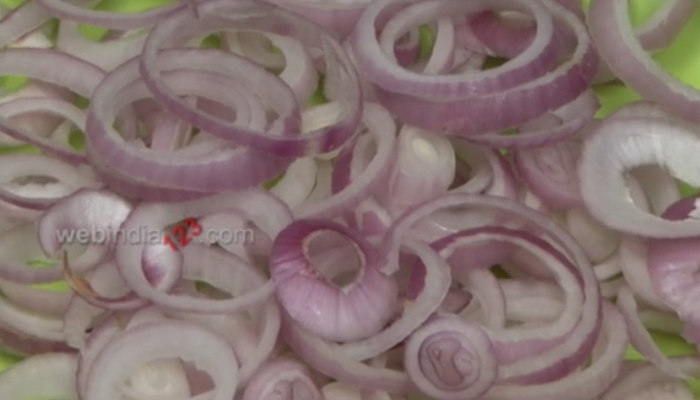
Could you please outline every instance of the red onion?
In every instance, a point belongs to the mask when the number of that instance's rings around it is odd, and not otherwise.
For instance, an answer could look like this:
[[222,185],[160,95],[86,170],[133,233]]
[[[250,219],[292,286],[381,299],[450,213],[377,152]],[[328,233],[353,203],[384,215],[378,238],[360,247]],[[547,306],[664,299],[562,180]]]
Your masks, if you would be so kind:
[[[275,242],[270,255],[272,277],[277,287],[277,294],[285,310],[304,327],[327,339],[341,342],[362,339],[377,333],[393,314],[397,290],[394,282],[380,273],[376,251],[365,241],[352,232],[341,226],[326,222],[310,220],[291,224],[281,232]],[[335,232],[350,240],[357,250],[361,265],[359,273],[355,280],[341,286],[322,278],[314,268],[309,257],[309,243],[318,235],[326,232]],[[347,272],[348,268],[354,268],[351,258],[348,265],[338,265],[338,273]]]
[[242,399],[251,400],[265,398],[269,398],[292,399],[297,397],[311,400],[320,399],[321,395],[314,383],[309,376],[305,366],[296,362],[289,360],[280,360],[270,363],[262,367],[247,387]]
[[412,335],[406,346],[406,367],[409,375],[423,392],[431,396],[446,399],[458,399],[477,398],[489,389],[498,375],[498,364],[487,334],[477,327],[466,323],[456,318],[443,318],[426,324]]
[[588,20],[591,36],[602,56],[616,75],[624,82],[647,99],[656,102],[666,110],[693,122],[700,122],[696,111],[700,95],[697,90],[680,82],[666,72],[651,59],[636,39],[629,20],[629,13],[625,3],[615,0],[593,1],[588,14]]
[[77,398],[75,386],[75,379],[77,364],[76,355],[56,353],[45,353],[28,359],[22,362],[9,371],[0,376],[0,385],[4,398],[11,400],[20,400],[30,398]]
[[[0,17],[0,74],[26,76],[27,86],[0,90],[0,337],[4,350],[27,358],[0,375],[1,398],[56,397],[85,400],[157,399],[242,400],[405,400],[409,399],[590,400],[686,399],[691,395],[682,380],[697,375],[697,358],[667,357],[647,330],[662,330],[700,346],[700,316],[695,310],[698,226],[695,197],[682,198],[676,180],[698,187],[696,93],[665,74],[646,53],[665,48],[680,32],[697,6],[693,0],[671,0],[639,28],[631,29],[626,1],[594,0],[586,13],[577,0],[358,0],[315,2],[308,0],[185,0],[134,14],[93,10],[94,1],[32,0]],[[617,77],[644,97],[602,119],[593,83]],[[81,35],[82,23],[108,29],[97,42]],[[629,343],[648,359],[643,362],[624,362]],[[63,280],[70,289],[49,291],[42,285]],[[59,17],[56,39],[44,23]]]

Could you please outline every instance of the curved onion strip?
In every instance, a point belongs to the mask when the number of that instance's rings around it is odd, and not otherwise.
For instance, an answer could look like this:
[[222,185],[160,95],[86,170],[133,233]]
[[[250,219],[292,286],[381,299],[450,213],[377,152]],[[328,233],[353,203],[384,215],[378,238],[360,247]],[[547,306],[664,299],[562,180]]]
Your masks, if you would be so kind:
[[456,317],[446,317],[431,321],[413,333],[406,344],[405,364],[407,372],[421,390],[432,397],[449,400],[477,398],[492,386],[498,375],[498,364],[488,334],[476,325],[465,322]]
[[[334,341],[343,342],[365,339],[374,335],[386,324],[393,315],[398,294],[398,290],[395,280],[380,273],[375,249],[356,233],[336,223],[320,220],[300,220],[291,224],[281,231],[273,244],[270,255],[270,272],[276,286],[278,299],[285,310],[297,323],[323,338]],[[326,232],[333,232],[342,236],[351,242],[360,260],[360,267],[357,277],[349,284],[340,286],[330,281],[319,273],[309,257],[309,244],[316,236]]]
[[[680,382],[686,383],[677,379],[671,378],[661,372],[657,367],[650,363],[636,363],[601,397],[601,400],[612,400],[625,399],[632,394],[645,393],[649,388],[670,383],[675,384]],[[674,357],[669,360],[677,369],[682,370],[686,375],[693,376],[697,376],[700,371],[700,358],[693,356],[684,356],[682,357]]]
[[234,396],[238,383],[238,364],[234,351],[221,339],[196,325],[180,322],[171,321],[167,322],[147,322],[128,330],[107,344],[100,352],[92,364],[87,382],[85,398],[98,398],[116,400],[121,398],[119,387],[136,368],[148,362],[171,357],[180,357],[186,361],[192,361],[210,375],[215,385],[211,400],[228,400]]
[[585,145],[580,163],[579,172],[581,192],[586,205],[593,216],[607,226],[620,231],[650,237],[662,237],[675,238],[700,235],[700,223],[693,219],[669,221],[642,211],[631,202],[628,196],[623,174],[635,167],[652,164],[658,164],[668,169],[673,176],[694,185],[700,185],[700,172],[693,161],[700,150],[700,140],[688,126],[669,120],[637,118],[639,119],[614,119],[601,122]]
[[[485,94],[515,86],[542,75],[554,64],[556,53],[556,42],[552,40],[554,31],[551,17],[539,3],[520,1],[492,1],[448,2],[432,1],[414,5],[418,1],[402,2],[402,7],[412,7],[411,19],[395,26],[377,26],[378,21],[386,18],[388,11],[395,7],[396,0],[373,1],[361,18],[351,40],[358,66],[369,79],[384,89],[404,94],[431,97],[453,98],[470,94]],[[382,33],[383,37],[393,37],[392,43],[409,28],[406,24],[411,23],[416,25],[427,22],[440,14],[451,15],[476,11],[488,7],[512,7],[532,13],[537,21],[538,30],[530,50],[500,69],[461,76],[442,76],[424,75],[400,68],[393,58],[393,52],[388,52],[382,48],[376,37],[376,29],[391,29],[391,36],[387,32]]]
[[64,340],[65,336],[63,332],[63,324],[62,320],[55,317],[41,315],[30,312],[19,307],[10,302],[4,297],[0,295],[0,324],[9,329],[39,339],[50,341],[59,342]]
[[69,305],[72,295],[69,291],[48,291],[30,287],[31,286],[14,283],[2,280],[0,280],[0,290],[7,299],[21,307],[29,311],[46,315],[59,317],[64,315]]
[[0,24],[0,48],[4,48],[27,34],[40,27],[51,18],[51,15],[39,6],[38,2],[32,1],[28,1],[6,15],[1,15]]
[[0,70],[5,74],[23,76],[55,84],[69,89],[84,97],[90,97],[93,91],[105,76],[104,72],[97,67],[74,57],[54,50],[36,49],[7,49],[0,52]]
[[20,98],[0,104],[0,131],[13,138],[33,145],[41,149],[47,154],[53,155],[66,161],[75,164],[87,164],[87,159],[85,155],[75,150],[57,144],[49,139],[38,136],[32,132],[28,132],[20,127],[16,127],[9,121],[5,121],[5,118],[31,113],[45,113],[52,114],[69,120],[81,130],[85,128],[85,113],[66,101],[58,99],[47,98],[43,99],[39,98]]
[[317,78],[317,73],[311,58],[301,42],[292,38],[278,35],[269,35],[272,44],[281,50],[285,58],[285,67],[280,74],[280,78],[284,81],[291,87],[295,94],[299,104],[303,104],[307,102],[313,93]]
[[185,7],[180,1],[173,4],[138,13],[118,13],[92,10],[80,6],[85,4],[89,5],[93,0],[82,0],[75,2],[60,0],[37,0],[36,2],[53,16],[61,19],[108,28],[120,30],[136,29],[140,28],[149,27],[165,16],[178,9]]
[[271,0],[270,2],[278,5],[282,8],[286,9],[304,16],[317,23],[340,38],[344,38],[350,34],[364,10],[370,2],[370,0],[355,0],[348,2],[321,2],[298,0]]
[[[395,252],[408,230],[418,221],[432,214],[436,211],[452,207],[472,208],[476,207],[502,211],[519,217],[527,221],[530,227],[543,231],[557,247],[563,247],[564,251],[573,261],[564,260],[564,265],[568,265],[582,280],[584,292],[583,314],[576,330],[576,335],[566,339],[574,342],[581,341],[588,341],[596,336],[599,327],[598,312],[600,305],[597,281],[594,275],[592,267],[580,248],[569,235],[558,227],[550,223],[549,219],[533,210],[504,199],[493,197],[473,195],[450,194],[438,199],[424,203],[405,214],[395,222],[386,235],[382,248],[382,255],[387,258],[387,265],[384,271],[395,271],[398,266],[398,260]],[[547,332],[537,328],[526,330],[521,329],[510,331],[499,332],[498,336],[499,341],[517,343],[529,338],[542,340],[544,336],[553,338],[564,333],[557,329]],[[567,257],[559,253],[559,257]],[[531,369],[527,367],[525,371]]]
[[[210,23],[204,27],[183,10],[175,12],[159,23],[151,32],[144,46],[144,51],[140,61],[141,72],[145,83],[165,107],[182,118],[216,136],[240,145],[248,145],[258,150],[288,157],[313,155],[332,151],[340,147],[352,137],[360,121],[362,110],[361,95],[357,76],[339,43],[323,31],[314,26],[302,23],[298,16],[268,4],[248,0],[232,3],[221,0],[213,0],[200,5],[200,11]],[[287,99],[279,93],[272,99],[283,111],[272,130],[266,134],[215,118],[195,109],[181,100],[164,84],[160,69],[156,64],[158,51],[175,33],[186,34],[203,29],[207,32],[218,29],[226,29],[230,26],[239,29],[248,26],[252,29],[274,32],[290,32],[303,43],[322,47],[324,60],[327,65],[326,82],[338,81],[343,89],[339,98],[333,99],[342,102],[343,110],[339,123],[301,136],[299,112],[295,98]],[[230,73],[231,64],[224,68],[220,63],[205,63],[199,58],[196,63],[189,62],[209,72],[223,74]],[[238,69],[251,69],[241,57],[233,56],[231,62],[239,65]],[[212,18],[213,15],[226,18]],[[230,21],[237,21],[234,26]]]
[[528,187],[536,195],[548,204],[557,208],[574,208],[582,206],[583,201],[579,192],[576,163],[581,152],[581,144],[572,141],[568,141],[530,150],[517,151],[514,156],[514,160],[521,177],[527,183]]
[[647,241],[633,237],[625,237],[622,241],[619,248],[620,264],[621,269],[626,282],[633,292],[636,295],[645,302],[662,311],[670,311],[669,307],[664,300],[660,298],[653,288],[650,274],[648,268],[648,256]]
[[[585,93],[597,69],[598,59],[584,25],[576,16],[563,8],[547,2],[545,6],[569,25],[576,35],[578,44],[571,58],[557,67],[552,73],[523,85],[508,88],[503,91],[479,96],[451,98],[412,97],[394,91],[400,89],[375,88],[375,94],[381,103],[406,123],[432,130],[442,130],[462,137],[503,130],[532,120],[551,110],[558,108],[575,100]],[[444,13],[450,13],[457,3],[447,2],[435,2],[436,7]],[[538,101],[531,101],[534,97]]]
[[[135,101],[151,97],[143,81],[138,80],[138,58],[134,58],[111,73],[100,84],[91,100],[86,129],[89,156],[94,167],[99,168],[103,165],[116,169],[120,175],[126,175],[130,182],[157,187],[199,192],[199,197],[208,192],[244,188],[261,183],[279,174],[293,160],[277,158],[244,148],[234,148],[206,142],[194,144],[172,153],[165,153],[147,149],[140,149],[125,141],[111,125],[119,109]],[[167,77],[164,81],[176,85],[173,90],[205,93],[225,104],[235,104],[244,99],[229,87],[232,83],[219,76],[208,73],[189,71]],[[236,56],[215,50],[191,49],[177,49],[161,52],[159,59],[169,63],[177,70],[187,65],[187,60],[198,60],[219,65]],[[272,84],[280,90],[291,92],[282,81],[275,77],[264,84]],[[232,175],[229,171],[250,169],[253,173]],[[263,68],[250,66],[258,70],[257,74],[269,75]],[[148,198],[147,193],[136,190],[143,197]],[[154,191],[162,194],[162,189]]]
[[[36,225],[32,223],[21,225],[4,234],[0,243],[0,253],[3,257],[0,261],[0,279],[19,284],[36,284],[56,282],[63,278],[63,271],[60,264],[53,258],[54,264],[46,268],[33,268],[26,265],[29,261],[45,258],[45,254],[37,237]],[[70,255],[73,260],[73,270],[77,273],[84,273],[96,267],[107,254],[107,249],[100,247],[90,247],[82,252],[72,250]]]
[[76,384],[77,356],[73,354],[57,353],[47,353],[33,356],[15,365],[0,375],[0,390],[5,400],[22,400],[34,398],[61,399],[77,399]]
[[316,184],[317,166],[315,160],[311,157],[299,159],[291,164],[280,181],[275,184],[269,191],[282,200],[293,210],[297,209],[304,204]]
[[591,36],[596,43],[596,47],[613,72],[627,85],[646,99],[656,102],[672,114],[681,116],[690,121],[700,122],[700,118],[696,110],[700,103],[700,91],[682,83],[665,71],[644,50],[634,35],[626,2],[614,0],[597,0],[592,2],[587,18]]
[[184,299],[162,298],[157,303],[175,310],[208,314],[231,313],[251,308],[265,302],[274,292],[274,288],[271,282],[266,281],[256,268],[236,255],[211,247],[192,243],[181,250],[184,256],[183,278],[187,280],[204,282],[234,297],[230,300],[213,300],[201,299],[196,302]]
[[504,294],[499,285],[497,280],[490,271],[482,269],[471,269],[462,276],[464,280],[457,278],[458,281],[463,284],[465,289],[474,296],[475,301],[471,304],[478,304],[483,320],[483,324],[487,329],[498,330],[505,329],[506,325],[507,309]]
[[[162,231],[169,225],[188,218],[197,218],[224,210],[227,204],[234,205],[245,214],[250,221],[259,225],[265,234],[273,239],[292,219],[291,214],[286,205],[272,195],[256,190],[251,190],[233,193],[224,193],[197,200],[172,204],[155,203],[138,205],[132,212],[122,226],[123,231],[137,230],[142,225],[156,232]],[[163,243],[157,244],[140,243],[136,244],[118,243],[115,250],[115,255],[122,276],[129,287],[137,294],[156,303],[174,307],[182,311],[202,311],[217,312],[211,307],[220,307],[218,312],[232,312],[238,309],[248,307],[258,300],[251,300],[250,296],[262,300],[257,296],[263,293],[267,293],[268,287],[272,285],[271,281],[260,287],[247,298],[219,301],[185,298],[169,294],[151,285],[143,271],[143,265],[152,262],[156,264],[164,263],[159,268],[167,267],[173,256],[179,254]],[[236,260],[245,263],[233,254],[228,254],[231,260]]]
[[564,308],[563,294],[561,288],[554,284],[540,281],[522,280],[509,279],[499,281],[506,303],[506,310],[508,321],[525,322],[538,321],[547,322],[555,320],[561,313]]
[[[520,327],[507,330],[492,329],[490,337],[496,346],[494,351],[500,363],[499,381],[519,381],[531,383],[539,383],[567,373],[579,363],[583,362],[582,356],[589,352],[598,333],[598,299],[588,298],[582,299],[581,280],[574,266],[564,256],[548,243],[526,232],[499,227],[484,226],[480,228],[458,232],[437,242],[433,245],[443,256],[453,248],[464,242],[495,240],[510,242],[537,256],[540,261],[554,272],[555,278],[564,290],[565,309],[562,313],[546,330],[539,327]],[[537,364],[533,366],[533,358],[537,359]],[[506,313],[504,303],[502,312]]]
[[617,296],[617,303],[621,312],[625,318],[628,328],[628,332],[630,336],[630,341],[635,348],[656,366],[670,376],[682,379],[691,379],[686,374],[670,361],[666,355],[664,355],[654,342],[651,336],[642,323],[638,315],[637,304],[634,295],[628,287],[623,286],[620,290]]
[[[64,332],[66,336],[66,343],[75,349],[85,350],[87,332],[94,327],[96,319],[108,310],[115,303],[110,301],[99,301],[103,298],[111,299],[122,298],[127,295],[129,291],[120,275],[113,259],[97,267],[85,281],[88,292],[77,290],[73,296],[64,315]],[[93,293],[99,293],[98,297]]]
[[282,359],[270,362],[258,370],[253,378],[246,388],[242,398],[244,400],[253,400],[264,399],[273,396],[280,396],[285,399],[312,400],[321,399],[321,394],[309,375],[307,368],[303,365],[295,361]]
[[400,393],[412,392],[416,389],[405,372],[384,368],[377,368],[351,359],[336,351],[336,347],[308,332],[298,325],[288,316],[282,316],[282,332],[287,343],[314,368],[333,378],[369,389],[384,390]]
[[603,325],[602,334],[599,340],[604,346],[598,358],[593,360],[590,366],[583,371],[566,377],[558,381],[550,383],[530,385],[495,385],[483,396],[486,398],[494,398],[532,400],[559,400],[563,398],[577,400],[596,398],[615,378],[623,363],[627,346],[627,335],[624,320],[616,308],[608,303],[603,303]]
[[126,323],[121,318],[126,316],[111,316],[103,321],[94,328],[87,340],[85,346],[81,349],[77,374],[77,383],[78,391],[81,397],[85,397],[85,393],[88,378],[92,365],[100,351],[111,341],[119,335],[125,328]]
[[440,306],[446,297],[450,286],[450,274],[449,267],[442,258],[426,245],[415,241],[406,240],[404,244],[410,251],[416,255],[425,266],[426,272],[424,283],[420,293],[404,309],[400,317],[379,333],[372,337],[358,342],[344,344],[339,350],[343,351],[348,358],[355,360],[364,360],[377,356],[398,344],[410,335],[410,333],[427,320]]
[[241,365],[239,378],[242,385],[247,383],[264,362],[275,352],[281,326],[279,305],[272,299],[263,306],[262,327],[258,327],[258,331],[248,330],[244,321],[240,321],[235,315],[214,315],[180,314],[183,319],[200,323],[227,341],[235,351]]
[[664,3],[656,12],[653,16],[648,19],[640,26],[635,29],[635,34],[641,46],[648,51],[663,48],[669,45],[680,33],[692,16],[697,6],[697,2],[690,0],[673,0]]
[[353,208],[368,196],[381,183],[381,179],[385,174],[386,168],[391,161],[391,155],[395,141],[396,125],[389,113],[377,104],[370,103],[365,105],[363,122],[367,129],[368,133],[374,137],[376,144],[376,154],[367,165],[363,172],[356,176],[352,176],[348,184],[331,196],[317,202],[310,202],[295,213],[298,218],[320,218],[324,217],[331,218],[338,215],[348,209]]
[[[81,237],[70,237],[72,233],[91,232],[90,244],[107,246],[112,247],[117,241],[126,239],[119,236],[120,227],[134,207],[128,202],[108,191],[102,190],[82,189],[64,199],[46,212],[38,221],[38,232],[40,244],[45,253],[50,256],[57,256],[63,246],[72,244],[71,240],[83,241]],[[102,237],[98,238],[98,232]]]
[[148,32],[138,31],[126,33],[123,37],[109,41],[95,42],[86,38],[79,32],[77,23],[66,20],[62,20],[59,26],[56,48],[99,67],[106,71],[112,71],[126,60],[130,59],[140,54]]
[[394,164],[389,169],[388,185],[385,202],[394,210],[402,209],[440,195],[446,192],[454,179],[456,159],[455,152],[448,138],[443,135],[404,125],[399,134]]
[[[98,182],[89,174],[61,160],[44,155],[32,154],[8,154],[0,158],[0,199],[8,203],[24,209],[39,210],[43,211],[59,202],[82,188],[99,186]],[[26,178],[48,178],[57,182],[45,184],[45,188],[37,189],[43,196],[30,195],[26,194],[32,186],[30,179],[30,184],[25,185],[14,183]]]
[[567,229],[582,247],[593,264],[597,264],[609,258],[615,254],[621,240],[621,234],[608,228],[593,218],[583,209],[575,209],[567,211],[565,219],[565,225]]

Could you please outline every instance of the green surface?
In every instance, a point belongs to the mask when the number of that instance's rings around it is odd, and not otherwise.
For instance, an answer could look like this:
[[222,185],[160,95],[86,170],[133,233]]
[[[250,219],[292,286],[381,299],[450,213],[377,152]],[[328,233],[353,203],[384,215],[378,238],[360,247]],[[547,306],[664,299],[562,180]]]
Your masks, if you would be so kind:
[[430,27],[426,25],[419,26],[419,42],[420,46],[419,59],[424,60],[429,58],[432,53],[433,46],[436,40],[436,36],[433,32]]
[[29,79],[25,77],[19,76],[0,76],[0,94],[4,93],[8,94],[16,92],[25,86],[29,83]]
[[0,6],[11,9],[13,9],[21,5],[27,1],[28,0],[0,0]]

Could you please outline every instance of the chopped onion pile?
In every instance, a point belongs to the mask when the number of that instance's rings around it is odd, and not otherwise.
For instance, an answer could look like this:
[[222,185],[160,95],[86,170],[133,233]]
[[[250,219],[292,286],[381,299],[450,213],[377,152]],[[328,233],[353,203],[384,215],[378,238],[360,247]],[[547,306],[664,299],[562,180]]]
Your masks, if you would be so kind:
[[[0,8],[0,76],[20,83],[0,90],[0,344],[23,360],[0,375],[1,400],[368,400],[603,400],[692,399],[686,380],[700,377],[700,357],[668,357],[657,346],[648,330],[663,330],[700,345],[700,197],[682,198],[678,182],[700,187],[700,92],[673,77],[652,61],[651,52],[668,46],[696,10],[696,0],[669,0],[643,26],[632,28],[626,0],[594,0],[586,11],[576,0],[367,0],[316,2],[304,0],[186,0],[126,14],[101,10],[94,1],[30,0],[13,10]],[[599,104],[591,85],[620,80],[645,98],[603,119],[595,119]],[[628,344],[647,358],[645,362],[625,361]],[[99,37],[87,38],[83,24],[104,28]]]

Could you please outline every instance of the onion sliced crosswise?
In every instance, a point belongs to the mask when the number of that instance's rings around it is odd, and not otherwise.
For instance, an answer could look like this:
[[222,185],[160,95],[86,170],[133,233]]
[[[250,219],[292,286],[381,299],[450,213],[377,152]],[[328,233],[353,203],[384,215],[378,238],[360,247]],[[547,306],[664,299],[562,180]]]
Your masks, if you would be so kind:
[[149,362],[172,357],[179,357],[186,361],[191,361],[208,373],[215,384],[215,392],[211,395],[212,400],[228,400],[234,396],[237,385],[238,364],[235,354],[226,342],[209,332],[192,324],[180,322],[151,322],[129,329],[104,347],[93,363],[87,383],[85,398],[121,399],[121,392],[119,386],[127,380],[136,368]]
[[[394,312],[394,308],[398,295],[398,289],[393,279],[382,274],[379,268],[376,250],[362,238],[355,233],[340,225],[320,220],[300,220],[286,227],[276,239],[271,252],[271,273],[277,289],[277,294],[283,307],[299,324],[327,339],[341,342],[363,339],[376,333],[386,324]],[[320,234],[325,231],[335,232],[350,240],[360,259],[360,272],[354,281],[345,286],[340,287],[330,282],[315,270],[309,258],[308,246],[314,235]]]
[[487,391],[496,380],[498,372],[498,364],[487,334],[478,327],[464,322],[457,318],[444,318],[428,323],[410,337],[406,347],[406,366],[408,374],[425,393],[440,399],[475,399]]
[[[700,187],[700,93],[655,65],[685,43],[698,9],[697,0],[669,0],[636,28],[626,0],[496,0],[27,0],[0,1],[0,346],[24,359],[0,374],[0,400],[535,400],[690,400],[686,379],[700,376],[700,357],[668,357],[654,341],[652,330],[679,336],[700,349],[700,278],[700,195],[687,196],[690,188]],[[623,107],[606,97],[618,89],[600,85],[626,84],[643,98]],[[626,361],[630,344],[648,360]]]
[[675,177],[693,185],[700,185],[700,170],[694,161],[700,148],[700,140],[688,125],[673,120],[653,119],[617,119],[607,120],[601,123],[585,144],[579,168],[581,191],[586,206],[596,219],[609,227],[625,232],[649,237],[668,238],[676,238],[700,235],[700,223],[694,219],[670,221],[645,212],[632,203],[624,179],[624,173],[636,167],[652,164],[663,166]]
[[77,356],[73,354],[61,353],[47,353],[31,357],[16,365],[7,371],[0,375],[0,390],[3,394],[3,398],[9,400],[24,400],[34,398],[67,399],[77,399],[76,384]]

